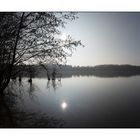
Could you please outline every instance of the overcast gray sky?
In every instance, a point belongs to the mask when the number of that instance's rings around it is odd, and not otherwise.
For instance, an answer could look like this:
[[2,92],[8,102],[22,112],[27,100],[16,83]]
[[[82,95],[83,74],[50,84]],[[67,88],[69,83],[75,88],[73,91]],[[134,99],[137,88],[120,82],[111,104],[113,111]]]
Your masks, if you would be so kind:
[[72,35],[75,39],[80,39],[85,46],[84,48],[80,47],[76,51],[71,58],[68,58],[68,63],[66,64],[85,66],[91,65],[92,66],[100,64],[131,64],[140,65],[140,55],[139,57],[140,51],[140,13],[106,13],[84,12],[82,13],[78,13],[79,18],[74,21],[68,23],[63,31],[63,33]]

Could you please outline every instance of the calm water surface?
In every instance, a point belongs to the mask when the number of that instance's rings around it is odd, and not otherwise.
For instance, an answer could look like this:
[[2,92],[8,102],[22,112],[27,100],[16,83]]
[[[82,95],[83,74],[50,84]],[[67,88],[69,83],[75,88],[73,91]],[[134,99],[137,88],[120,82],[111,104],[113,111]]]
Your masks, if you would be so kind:
[[[16,83],[16,90],[18,97],[14,106],[22,112],[30,113],[34,113],[43,118],[48,117],[48,119],[51,118],[51,121],[54,120],[53,127],[57,127],[58,122],[62,123],[58,127],[103,127],[140,127],[140,76],[127,77],[107,78],[96,77],[92,76],[88,77],[80,77],[64,78],[59,81],[57,80],[52,82],[52,81],[48,82],[46,78],[34,78],[31,85],[27,82],[28,78],[24,78],[21,83]],[[28,126],[29,122],[24,125],[24,122],[26,118],[26,114],[24,118],[23,117],[23,121],[19,122],[19,128],[21,126],[27,127],[31,127],[31,125]],[[45,124],[44,120],[38,123],[44,123],[44,127],[51,127],[51,125]],[[34,126],[39,127],[36,121],[36,125]],[[32,122],[33,118],[28,121]]]

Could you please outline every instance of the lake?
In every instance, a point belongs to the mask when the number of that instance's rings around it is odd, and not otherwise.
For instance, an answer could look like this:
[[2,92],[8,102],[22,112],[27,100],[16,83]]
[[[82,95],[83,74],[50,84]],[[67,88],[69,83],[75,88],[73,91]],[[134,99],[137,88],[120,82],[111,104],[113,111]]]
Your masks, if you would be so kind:
[[57,79],[54,81],[48,81],[47,78],[34,78],[32,84],[29,84],[27,78],[23,78],[22,82],[16,81],[11,82],[11,88],[9,87],[10,92],[16,93],[16,96],[10,97],[13,101],[10,106],[13,116],[13,118],[16,122],[16,127],[48,127],[81,128],[117,128],[136,127],[140,127],[140,76],[124,77],[117,77],[109,78],[90,76],[81,76],[77,77],[64,78],[60,79],[62,80]]

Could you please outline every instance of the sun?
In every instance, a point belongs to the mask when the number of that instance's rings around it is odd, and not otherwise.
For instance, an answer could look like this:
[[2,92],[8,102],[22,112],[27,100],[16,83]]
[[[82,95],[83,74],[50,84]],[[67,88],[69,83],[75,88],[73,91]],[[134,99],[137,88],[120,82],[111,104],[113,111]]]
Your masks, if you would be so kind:
[[66,41],[67,36],[63,33],[60,37],[60,39],[64,41],[65,39]]

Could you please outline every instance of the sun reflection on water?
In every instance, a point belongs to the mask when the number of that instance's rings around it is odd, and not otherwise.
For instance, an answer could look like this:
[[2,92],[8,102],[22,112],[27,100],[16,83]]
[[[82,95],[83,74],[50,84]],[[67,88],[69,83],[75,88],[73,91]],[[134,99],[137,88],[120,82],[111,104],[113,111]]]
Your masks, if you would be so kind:
[[61,104],[61,107],[64,111],[67,107],[67,103],[63,101]]

